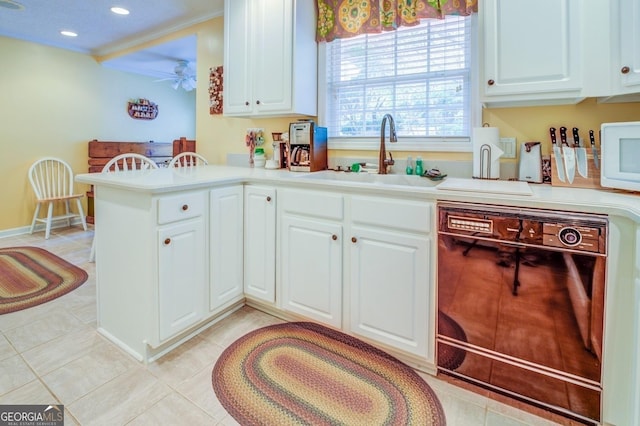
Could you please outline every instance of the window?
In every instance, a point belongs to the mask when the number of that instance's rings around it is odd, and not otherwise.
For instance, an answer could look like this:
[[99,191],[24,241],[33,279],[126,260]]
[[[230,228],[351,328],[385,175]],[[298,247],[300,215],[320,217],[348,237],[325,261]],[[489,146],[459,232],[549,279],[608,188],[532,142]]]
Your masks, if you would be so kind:
[[321,44],[325,50],[325,74],[319,90],[324,93],[324,115],[320,114],[320,121],[327,129],[334,148],[357,149],[379,138],[381,119],[385,113],[391,113],[395,121],[397,134],[401,142],[412,143],[411,150],[419,146],[430,149],[437,144],[455,151],[472,149],[469,138],[478,111],[474,111],[474,73],[472,41],[474,19],[470,17],[448,16],[443,20],[434,19],[424,20],[420,25],[377,34],[363,35]]

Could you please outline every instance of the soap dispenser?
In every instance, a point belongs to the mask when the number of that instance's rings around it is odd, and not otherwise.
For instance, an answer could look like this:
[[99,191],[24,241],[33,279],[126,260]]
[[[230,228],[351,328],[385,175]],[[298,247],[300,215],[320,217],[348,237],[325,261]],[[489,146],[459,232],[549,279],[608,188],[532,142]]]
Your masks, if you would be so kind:
[[406,170],[406,174],[408,175],[412,175],[413,173],[413,165],[412,158],[410,155],[408,158],[407,156]]
[[416,175],[421,176],[422,176],[424,171],[423,168],[423,162],[421,157],[419,155],[416,159],[415,172]]

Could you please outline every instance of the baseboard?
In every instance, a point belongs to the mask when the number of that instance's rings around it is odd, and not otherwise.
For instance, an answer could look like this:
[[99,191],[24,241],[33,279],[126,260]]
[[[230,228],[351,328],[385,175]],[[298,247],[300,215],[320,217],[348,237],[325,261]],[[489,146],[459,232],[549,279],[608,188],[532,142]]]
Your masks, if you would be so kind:
[[[31,226],[23,226],[23,227],[0,230],[0,238],[11,237],[20,235],[29,234]],[[45,224],[36,224],[34,231],[34,234],[40,232],[45,232]],[[59,224],[52,224],[51,230],[56,229],[69,227],[66,223],[61,223]],[[78,218],[71,220],[72,226],[81,226],[82,224],[81,220]]]

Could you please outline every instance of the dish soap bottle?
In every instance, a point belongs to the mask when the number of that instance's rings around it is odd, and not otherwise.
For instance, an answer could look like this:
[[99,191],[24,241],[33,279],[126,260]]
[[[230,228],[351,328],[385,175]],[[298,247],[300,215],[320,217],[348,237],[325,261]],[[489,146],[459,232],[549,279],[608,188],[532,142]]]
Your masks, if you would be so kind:
[[422,176],[424,171],[423,168],[423,162],[421,157],[419,155],[416,159],[415,172],[416,175],[421,176]]
[[413,173],[413,167],[412,158],[410,155],[408,158],[407,156],[406,173],[408,175],[412,175]]

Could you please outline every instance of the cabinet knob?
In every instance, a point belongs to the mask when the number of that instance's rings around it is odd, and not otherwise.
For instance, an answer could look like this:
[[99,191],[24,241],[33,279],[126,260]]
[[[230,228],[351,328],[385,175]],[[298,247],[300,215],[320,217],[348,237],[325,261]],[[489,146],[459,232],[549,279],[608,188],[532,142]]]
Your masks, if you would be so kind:
[[170,238],[166,238],[164,241],[164,245],[169,245],[171,243],[171,239]]
[[628,74],[630,71],[630,67],[626,66],[623,66],[621,70],[621,73],[624,74]]
[[352,237],[351,240],[354,244],[355,243],[357,242],[357,238],[356,237]]
[[184,211],[187,211],[189,208],[190,207],[186,204],[184,204],[181,209]]
[[261,102],[258,100],[256,102],[257,105],[260,105]]
[[488,85],[491,86],[495,84],[495,81],[493,79],[489,79],[487,82]]
[[269,196],[267,196],[266,199],[267,202],[271,202],[272,198]]
[[338,236],[334,234],[332,236],[332,240],[335,241],[338,239]]
[[246,101],[245,102],[245,106],[249,106],[250,104],[250,102]]

